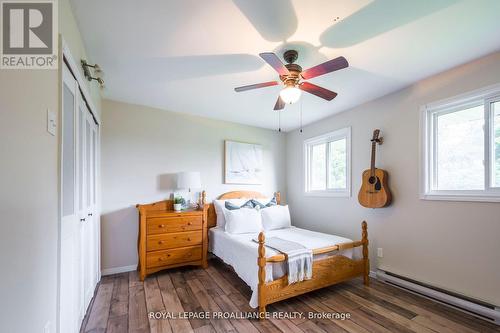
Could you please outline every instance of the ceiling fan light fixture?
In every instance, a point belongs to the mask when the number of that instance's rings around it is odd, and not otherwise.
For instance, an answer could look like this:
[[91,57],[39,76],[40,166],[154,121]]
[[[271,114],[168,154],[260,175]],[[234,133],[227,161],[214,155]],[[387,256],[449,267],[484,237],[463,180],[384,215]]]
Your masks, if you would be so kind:
[[296,102],[300,99],[301,94],[301,90],[294,86],[288,86],[286,87],[280,91],[280,96],[283,101],[284,102],[288,104],[292,104]]

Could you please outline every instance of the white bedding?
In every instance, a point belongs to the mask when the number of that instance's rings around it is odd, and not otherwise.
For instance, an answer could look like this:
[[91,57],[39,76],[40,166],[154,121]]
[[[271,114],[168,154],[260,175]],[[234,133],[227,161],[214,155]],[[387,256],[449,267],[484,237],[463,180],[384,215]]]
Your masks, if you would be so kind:
[[[209,229],[209,250],[227,264],[231,265],[240,278],[248,284],[252,290],[252,296],[250,302],[250,306],[254,308],[258,306],[257,299],[258,273],[257,259],[258,255],[258,244],[251,239],[258,237],[258,233],[238,234],[230,234],[218,227]],[[352,240],[338,236],[321,233],[294,227],[268,231],[265,232],[266,237],[278,237],[287,240],[299,243],[312,250],[337,244],[347,242],[351,242]],[[282,277],[286,272],[286,267],[284,262],[270,263],[266,265],[266,282]],[[339,252],[344,256],[357,259],[362,258],[360,248],[350,249]],[[338,251],[313,256],[315,261],[329,256],[339,254]],[[279,253],[271,248],[266,247],[266,257],[270,257]]]

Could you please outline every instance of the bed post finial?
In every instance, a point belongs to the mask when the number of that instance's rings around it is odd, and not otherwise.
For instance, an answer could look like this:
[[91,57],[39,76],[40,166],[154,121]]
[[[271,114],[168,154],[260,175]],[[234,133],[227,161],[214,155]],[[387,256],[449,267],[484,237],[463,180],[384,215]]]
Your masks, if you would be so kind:
[[206,192],[207,191],[203,190],[201,195],[202,197],[201,204],[204,205],[206,204]]
[[266,310],[265,305],[264,292],[266,271],[265,270],[266,266],[265,247],[264,242],[265,244],[265,237],[264,232],[260,232],[258,238],[259,245],[258,250],[258,258],[257,262],[259,270],[258,271],[258,294],[259,318],[264,320]]
[[281,203],[281,195],[280,191],[278,191],[274,193],[274,195],[276,199],[277,204],[280,205]]
[[365,286],[369,286],[369,279],[370,267],[369,262],[368,247],[369,243],[368,239],[367,222],[363,220],[362,225],[362,244],[363,242],[362,251],[364,263],[364,273],[363,278],[364,284]]

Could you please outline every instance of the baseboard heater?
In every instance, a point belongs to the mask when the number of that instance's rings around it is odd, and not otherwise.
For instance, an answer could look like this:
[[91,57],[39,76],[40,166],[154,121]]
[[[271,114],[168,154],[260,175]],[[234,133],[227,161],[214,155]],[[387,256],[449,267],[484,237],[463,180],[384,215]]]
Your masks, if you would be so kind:
[[433,300],[461,311],[494,323],[500,326],[500,308],[494,305],[473,299],[435,287],[383,270],[377,270],[376,276],[379,281],[383,282]]

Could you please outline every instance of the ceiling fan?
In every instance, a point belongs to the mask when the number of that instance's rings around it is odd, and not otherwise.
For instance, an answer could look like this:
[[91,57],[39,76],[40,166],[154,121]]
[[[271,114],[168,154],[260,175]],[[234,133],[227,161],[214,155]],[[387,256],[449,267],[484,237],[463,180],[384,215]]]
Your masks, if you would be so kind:
[[[291,104],[297,102],[301,95],[302,90],[329,101],[336,97],[337,93],[305,81],[302,81],[309,79],[348,67],[349,65],[346,59],[341,56],[305,70],[303,71],[301,66],[294,63],[298,57],[298,52],[295,50],[287,50],[283,56],[287,64],[283,64],[275,53],[269,52],[259,54],[261,58],[277,71],[280,79],[285,87],[280,93],[273,110],[280,110],[284,108],[286,104]],[[233,90],[240,92],[260,88],[278,85],[279,81],[272,81],[262,83],[238,87]]]

